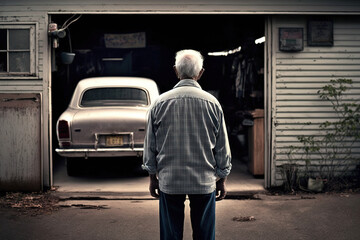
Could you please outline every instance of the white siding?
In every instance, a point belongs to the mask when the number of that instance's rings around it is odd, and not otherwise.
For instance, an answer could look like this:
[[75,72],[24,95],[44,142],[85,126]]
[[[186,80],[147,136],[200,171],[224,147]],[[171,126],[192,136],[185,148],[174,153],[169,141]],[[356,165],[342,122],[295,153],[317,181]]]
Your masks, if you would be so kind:
[[[6,7],[0,6],[0,24],[10,25],[17,25],[28,24],[35,25],[35,58],[32,60],[35,61],[35,76],[25,77],[20,77],[12,76],[7,78],[2,77],[0,80],[0,93],[13,94],[23,94],[32,93],[39,94],[43,97],[39,109],[40,115],[37,119],[40,127],[40,134],[41,138],[34,143],[37,144],[38,158],[37,160],[41,162],[41,180],[43,180],[41,186],[50,187],[50,164],[51,166],[50,157],[51,152],[49,133],[49,105],[50,101],[49,92],[49,66],[47,26],[48,22],[48,16],[46,12],[24,10],[26,9],[20,6],[21,11],[12,12]],[[8,151],[17,159],[21,159],[23,156],[23,152],[33,151],[34,146],[28,145],[28,149],[24,149],[22,153],[21,151],[15,151],[18,146],[16,146],[14,151]],[[21,129],[25,126],[23,122],[17,122],[14,118],[13,127],[15,129]],[[18,138],[24,141],[32,142],[33,140],[27,134],[24,138],[17,130]],[[18,184],[19,182],[14,181],[14,184]],[[17,126],[16,124],[21,124]],[[25,168],[21,170],[26,170]]]
[[96,0],[64,0],[60,1],[52,0],[1,0],[0,5],[7,6],[6,8],[1,8],[0,12],[6,9],[7,12],[11,11],[20,16],[30,11],[47,12],[136,12],[140,11],[149,13],[154,12],[233,12],[256,13],[279,13],[320,12],[360,12],[360,2],[357,0],[274,0],[254,0],[250,1],[246,0],[181,0],[177,1],[171,0],[155,0],[151,1],[145,0],[138,0],[134,1],[128,0],[104,0],[100,1]]
[[[339,16],[333,16],[334,30],[334,45],[331,47],[315,47],[307,45],[307,21],[310,17],[302,16],[298,16],[290,18],[286,16],[273,17],[273,29],[274,39],[273,43],[274,55],[273,57],[274,61],[273,73],[275,86],[273,90],[273,137],[273,167],[277,169],[273,170],[272,185],[280,185],[282,178],[278,166],[288,162],[288,158],[287,153],[290,145],[300,146],[296,136],[303,135],[319,135],[319,124],[327,120],[331,121],[337,119],[330,104],[320,99],[317,92],[319,90],[332,79],[343,78],[349,78],[353,80],[353,88],[348,93],[346,97],[349,101],[360,98],[360,16],[345,17]],[[300,27],[304,29],[304,50],[299,52],[283,52],[279,51],[278,42],[278,27]],[[360,154],[360,144],[355,144],[352,149],[354,153]],[[293,159],[300,159],[301,155],[295,155]],[[298,160],[298,164],[305,164],[304,160]],[[315,159],[312,164],[320,164]],[[303,125],[310,121],[312,125]]]

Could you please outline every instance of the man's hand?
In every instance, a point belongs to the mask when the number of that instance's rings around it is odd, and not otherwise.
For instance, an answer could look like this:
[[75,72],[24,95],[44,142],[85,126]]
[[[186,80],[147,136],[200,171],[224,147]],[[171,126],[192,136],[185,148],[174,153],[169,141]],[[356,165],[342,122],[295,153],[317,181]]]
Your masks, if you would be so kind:
[[216,201],[224,200],[223,199],[225,198],[226,194],[227,193],[225,184],[226,180],[226,178],[219,178],[221,179],[217,180],[216,185],[216,196],[217,194]]
[[159,182],[157,177],[156,174],[150,174],[150,182],[149,189],[151,196],[156,197],[154,198],[159,198]]

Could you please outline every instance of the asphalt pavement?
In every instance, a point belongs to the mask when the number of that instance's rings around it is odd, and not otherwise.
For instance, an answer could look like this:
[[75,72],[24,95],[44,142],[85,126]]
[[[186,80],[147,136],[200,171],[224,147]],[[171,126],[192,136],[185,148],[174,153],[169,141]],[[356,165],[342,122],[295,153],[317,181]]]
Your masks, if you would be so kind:
[[[242,196],[234,196],[216,203],[216,239],[222,240],[245,239],[274,239],[278,240],[301,239],[312,239],[343,240],[359,239],[360,233],[360,193],[342,193],[286,195],[276,196],[262,193],[253,195],[249,198]],[[146,196],[133,196],[127,197],[94,195],[93,197],[75,198],[59,194],[61,201],[47,211],[34,211],[38,208],[45,208],[37,203],[28,209],[20,209],[13,205],[13,207],[0,207],[0,240],[32,240],[65,239],[88,240],[97,239],[151,240],[159,239],[158,201]],[[191,239],[191,229],[188,200],[185,206],[186,216],[185,220],[184,239]],[[28,200],[35,199],[37,197],[24,197]]]

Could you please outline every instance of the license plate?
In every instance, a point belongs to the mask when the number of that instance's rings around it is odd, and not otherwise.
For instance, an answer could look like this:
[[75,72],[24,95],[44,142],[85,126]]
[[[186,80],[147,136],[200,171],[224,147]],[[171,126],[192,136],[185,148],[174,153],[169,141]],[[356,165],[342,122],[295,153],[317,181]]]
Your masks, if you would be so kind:
[[122,136],[107,136],[106,139],[106,146],[122,146],[123,144],[123,140]]

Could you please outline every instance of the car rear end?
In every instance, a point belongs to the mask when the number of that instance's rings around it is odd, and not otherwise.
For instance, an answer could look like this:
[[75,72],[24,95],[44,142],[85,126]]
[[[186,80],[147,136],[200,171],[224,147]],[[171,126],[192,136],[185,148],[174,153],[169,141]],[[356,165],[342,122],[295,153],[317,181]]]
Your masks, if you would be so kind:
[[147,89],[141,86],[137,87],[131,86],[100,86],[85,88],[82,93],[74,93],[74,98],[79,98],[78,103],[75,99],[75,106],[71,106],[60,117],[57,124],[57,133],[59,144],[59,148],[55,151],[60,155],[67,158],[84,157],[106,157],[129,156],[142,156],[145,133],[146,121],[146,114],[150,105],[150,95]]
[[118,108],[111,108],[107,109],[102,109],[100,113],[98,109],[91,109],[84,111],[79,111],[75,113],[72,120],[68,121],[64,119],[59,120],[57,125],[59,143],[60,147],[56,150],[61,156],[68,157],[101,157],[124,156],[140,156],[142,155],[146,121],[145,117],[147,109],[145,108],[138,109]]

